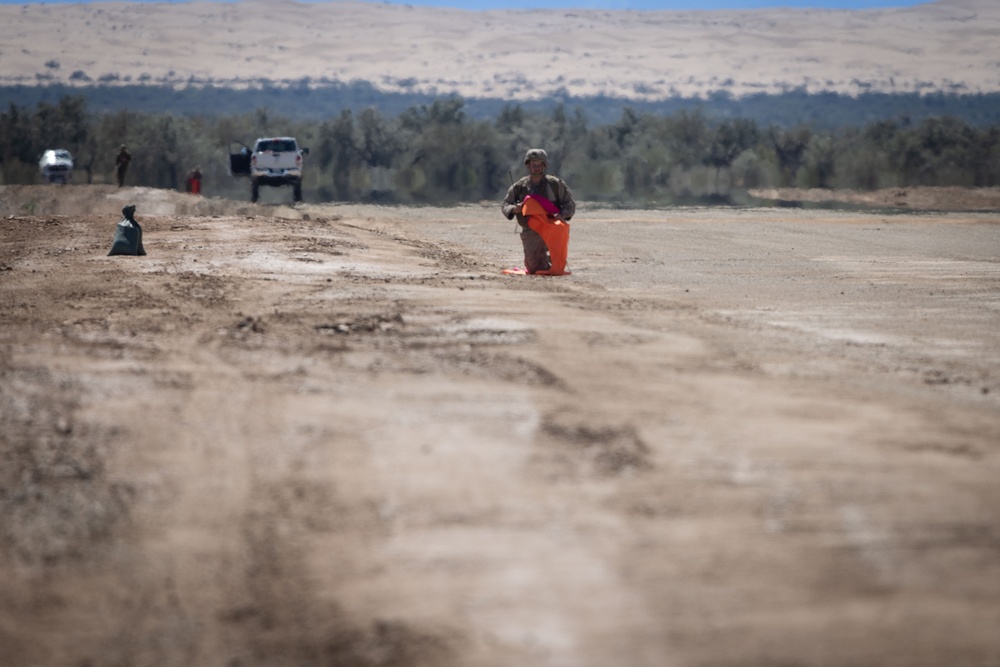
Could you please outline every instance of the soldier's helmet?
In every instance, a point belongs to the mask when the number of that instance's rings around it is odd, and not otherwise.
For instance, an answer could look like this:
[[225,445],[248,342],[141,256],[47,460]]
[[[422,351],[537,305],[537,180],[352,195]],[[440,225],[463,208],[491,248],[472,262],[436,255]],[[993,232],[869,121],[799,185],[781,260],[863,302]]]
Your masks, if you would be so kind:
[[541,160],[547,167],[548,163],[548,158],[545,150],[537,148],[532,148],[527,151],[524,158],[524,164],[528,164],[532,160]]

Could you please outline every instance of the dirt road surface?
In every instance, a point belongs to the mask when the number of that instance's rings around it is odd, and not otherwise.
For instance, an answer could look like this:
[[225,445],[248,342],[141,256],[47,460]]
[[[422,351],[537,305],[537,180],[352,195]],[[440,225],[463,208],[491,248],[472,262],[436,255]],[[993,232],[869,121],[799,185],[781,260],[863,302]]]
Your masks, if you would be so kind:
[[[243,203],[128,187],[10,187],[0,188],[0,658],[2,666],[418,666],[507,667],[997,666],[1000,654],[1000,216],[988,213],[908,213],[719,208],[634,211],[582,206],[573,225],[568,278],[506,277],[499,270],[519,263],[519,241],[495,204],[447,209]],[[122,206],[132,202],[143,227],[146,257],[106,257]]]

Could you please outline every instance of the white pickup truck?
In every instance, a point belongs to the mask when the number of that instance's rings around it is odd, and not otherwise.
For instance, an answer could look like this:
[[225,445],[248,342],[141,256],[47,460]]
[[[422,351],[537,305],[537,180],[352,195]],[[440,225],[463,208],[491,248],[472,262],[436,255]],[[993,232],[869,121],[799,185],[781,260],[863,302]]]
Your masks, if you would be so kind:
[[293,199],[296,203],[302,200],[302,178],[303,156],[309,153],[309,148],[300,148],[294,137],[270,137],[257,139],[252,150],[244,146],[239,152],[230,152],[230,171],[233,176],[249,176],[251,183],[251,202],[257,202],[259,198],[259,189],[261,185],[276,186],[291,185],[293,189]]
[[67,184],[71,179],[74,165],[72,156],[69,151],[62,149],[51,149],[44,152],[39,162],[39,168],[42,175],[47,183],[56,183]]

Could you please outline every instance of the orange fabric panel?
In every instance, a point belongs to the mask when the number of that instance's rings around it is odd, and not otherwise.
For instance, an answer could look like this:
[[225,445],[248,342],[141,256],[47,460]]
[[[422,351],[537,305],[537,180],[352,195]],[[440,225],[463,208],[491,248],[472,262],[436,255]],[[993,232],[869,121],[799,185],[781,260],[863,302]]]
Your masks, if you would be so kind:
[[552,267],[547,271],[539,271],[538,274],[549,275],[566,275],[566,268],[570,227],[569,223],[556,219],[546,211],[542,204],[532,198],[527,198],[522,207],[522,214],[527,217],[529,227],[540,235],[548,248]]

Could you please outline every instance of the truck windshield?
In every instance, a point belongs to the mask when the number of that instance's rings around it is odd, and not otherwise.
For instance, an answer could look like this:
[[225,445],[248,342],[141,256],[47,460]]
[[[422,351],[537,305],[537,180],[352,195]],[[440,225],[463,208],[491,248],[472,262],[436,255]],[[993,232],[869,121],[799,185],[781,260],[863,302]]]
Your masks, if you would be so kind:
[[295,141],[293,140],[272,139],[260,141],[257,146],[257,151],[289,152],[293,152],[297,150]]

